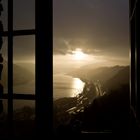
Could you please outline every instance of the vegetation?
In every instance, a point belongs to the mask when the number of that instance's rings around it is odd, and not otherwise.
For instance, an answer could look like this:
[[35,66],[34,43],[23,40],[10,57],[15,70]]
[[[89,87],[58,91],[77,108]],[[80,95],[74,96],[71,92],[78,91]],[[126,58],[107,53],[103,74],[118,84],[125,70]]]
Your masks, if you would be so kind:
[[[58,100],[54,102],[54,123],[55,121],[54,129],[56,133],[78,133],[90,131],[93,132],[107,131],[116,132],[129,132],[132,125],[135,131],[137,127],[135,121],[135,117],[129,117],[135,115],[130,111],[129,96],[129,66],[116,66],[114,67],[106,67],[102,68],[94,69],[92,74],[92,70],[88,70],[86,73],[83,68],[82,72],[80,69],[76,71],[69,73],[74,76],[79,76],[84,82],[86,78],[87,79],[92,82],[95,83],[98,78],[101,83],[102,83],[102,87],[101,87],[103,91],[106,90],[105,94],[100,95],[100,96],[93,94],[96,91],[93,84],[90,88],[94,89],[90,92],[85,90],[83,92],[80,96],[83,94],[86,95],[82,100],[82,102],[84,98],[90,99],[92,97],[94,97],[90,105],[89,99],[87,104],[89,105],[82,103],[81,106],[83,110],[81,111],[77,111],[79,108],[78,103],[75,98],[68,98],[58,99]],[[71,110],[68,113],[67,110]],[[130,127],[130,123],[131,121],[131,125]],[[89,76],[88,74],[89,71]],[[87,86],[87,81],[86,84]]]

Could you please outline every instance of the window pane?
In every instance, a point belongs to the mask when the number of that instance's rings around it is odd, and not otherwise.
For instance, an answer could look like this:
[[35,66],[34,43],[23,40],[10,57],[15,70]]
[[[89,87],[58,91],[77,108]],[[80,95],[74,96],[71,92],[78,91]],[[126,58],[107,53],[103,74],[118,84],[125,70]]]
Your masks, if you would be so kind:
[[35,107],[35,101],[25,100],[13,100],[13,105],[14,113],[13,111],[14,127],[14,131],[16,136],[31,136],[35,134]]
[[35,101],[33,100],[34,101],[30,100],[15,100],[14,98],[13,103],[14,116],[14,120],[34,120],[35,118]]
[[7,93],[9,91],[7,90],[8,84],[8,60],[7,62],[8,58],[7,56],[8,52],[7,47],[8,49],[7,45],[8,47],[8,42],[7,37],[3,37],[3,43],[1,51],[3,58],[3,63],[2,78],[2,82],[4,89],[4,93]]
[[[6,99],[2,99],[4,100],[0,100],[0,102],[1,102],[3,107],[3,111],[2,111],[6,116],[8,112],[7,108],[8,110],[8,100]],[[6,119],[6,118],[5,117],[5,119]]]
[[7,118],[7,112],[8,114],[7,109],[8,106],[7,101],[9,100],[6,99],[2,99],[4,100],[0,100],[0,109],[3,105],[3,110],[4,111],[0,112],[0,138],[6,138],[8,134]]
[[[13,7],[14,8],[13,11],[13,20],[14,24],[13,26],[14,30],[30,29],[34,29],[35,27],[35,0],[29,0],[31,1],[25,0],[14,0]],[[1,18],[3,23],[4,29],[4,31],[7,31],[8,23],[8,0],[2,0],[3,9],[4,11],[2,13]]]
[[20,37],[15,37],[14,40],[14,52],[13,56],[14,56],[13,72],[14,88],[14,93],[17,93],[34,94],[35,90],[35,37],[33,36],[24,36]]
[[14,30],[30,29],[34,29],[35,27],[35,0],[14,0],[14,10],[13,13],[14,11],[13,19],[14,23],[13,27],[14,25]]

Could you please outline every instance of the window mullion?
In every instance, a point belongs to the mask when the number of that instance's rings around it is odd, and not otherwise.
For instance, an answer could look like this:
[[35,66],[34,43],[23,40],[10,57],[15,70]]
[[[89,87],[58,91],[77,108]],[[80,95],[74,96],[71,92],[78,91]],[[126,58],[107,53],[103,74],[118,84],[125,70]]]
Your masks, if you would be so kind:
[[10,134],[14,134],[12,133],[13,127],[13,0],[9,0],[8,3],[8,118],[9,130]]

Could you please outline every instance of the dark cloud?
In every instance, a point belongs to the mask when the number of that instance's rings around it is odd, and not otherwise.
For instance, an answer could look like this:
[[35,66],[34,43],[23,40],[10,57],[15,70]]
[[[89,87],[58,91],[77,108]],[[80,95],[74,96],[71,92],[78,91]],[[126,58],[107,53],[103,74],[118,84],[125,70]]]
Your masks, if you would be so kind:
[[60,54],[65,55],[68,51],[68,46],[64,39],[54,39],[53,42],[53,47],[54,45],[53,50],[54,54]]
[[[18,29],[34,29],[35,27],[35,0],[13,0],[13,28],[17,30]],[[8,0],[2,0],[3,7],[4,11],[2,13],[2,20],[4,24],[4,30],[7,30],[8,24],[7,26],[8,21],[7,23],[8,17]]]
[[53,50],[54,54],[60,54],[64,55],[69,53],[70,54],[77,48],[83,49],[82,50],[83,52],[88,54],[99,55],[111,55],[113,54],[115,56],[121,56],[128,57],[129,51],[129,44],[127,45],[122,45],[123,43],[123,42],[120,41],[120,43],[122,43],[122,44],[117,43],[116,43],[112,45],[111,46],[111,41],[109,40],[104,40],[104,43],[100,43],[100,40],[98,43],[98,40],[94,41],[95,40],[79,39],[54,39]]
[[[117,56],[121,56],[128,57],[129,45],[130,47],[129,40],[129,0],[53,0],[53,50],[54,54],[60,54],[64,55],[68,53],[72,53],[75,48],[81,48],[86,53],[99,55],[103,54]],[[29,29],[35,27],[35,0],[14,0],[14,29]],[[34,41],[29,41],[29,39],[25,40],[22,36],[21,39],[17,39],[14,44],[15,52],[15,59],[19,59],[24,56],[24,57],[33,56],[34,54]],[[4,10],[2,14],[2,18],[4,25],[4,29],[7,29],[7,0],[3,0]]]
[[[105,52],[109,54],[109,50],[110,51],[114,54],[119,55],[123,55],[128,58],[128,52],[130,44],[129,43],[129,1],[127,0],[92,0],[77,0],[73,1],[67,0],[53,0],[53,30],[54,38],[64,38],[62,39],[69,43],[67,44],[57,45],[57,42],[55,42],[54,48],[54,54],[56,53],[55,51],[60,52],[57,50],[63,50],[63,53],[67,53],[67,49],[71,49],[72,50],[80,46],[85,52],[90,53]],[[96,50],[101,50],[99,51],[94,51]]]
[[13,6],[14,10],[13,13],[14,11],[13,16],[14,14],[13,18],[13,21],[14,29],[34,29],[35,27],[35,0],[14,0]]

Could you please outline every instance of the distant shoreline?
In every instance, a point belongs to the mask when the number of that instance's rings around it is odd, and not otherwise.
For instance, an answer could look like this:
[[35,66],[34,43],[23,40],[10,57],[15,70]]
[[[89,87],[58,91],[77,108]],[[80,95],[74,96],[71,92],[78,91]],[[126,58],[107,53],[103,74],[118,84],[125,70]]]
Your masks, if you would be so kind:
[[[84,79],[83,81],[83,78],[71,75],[67,73],[57,73],[53,75],[54,77],[54,81],[53,82],[54,86],[53,95],[53,102],[59,100],[59,99],[68,98],[73,98],[77,96],[78,94],[82,93],[85,86],[85,82],[86,83]],[[75,93],[74,91],[75,95],[76,96],[68,96],[66,95],[67,96],[62,96],[61,98],[61,94],[59,98],[59,96],[55,96],[55,75],[57,79],[57,75],[59,79],[60,78],[62,78],[58,76],[62,76],[61,75],[65,77],[65,76],[68,77],[72,78],[72,82],[74,79],[78,79],[79,80],[84,84],[82,88],[81,86],[81,90],[78,91],[78,89]],[[65,81],[64,82],[65,84]]]
[[74,78],[79,78],[82,82],[86,83],[87,81],[88,80],[82,77],[75,76],[68,73],[63,74],[66,75],[70,76]]

